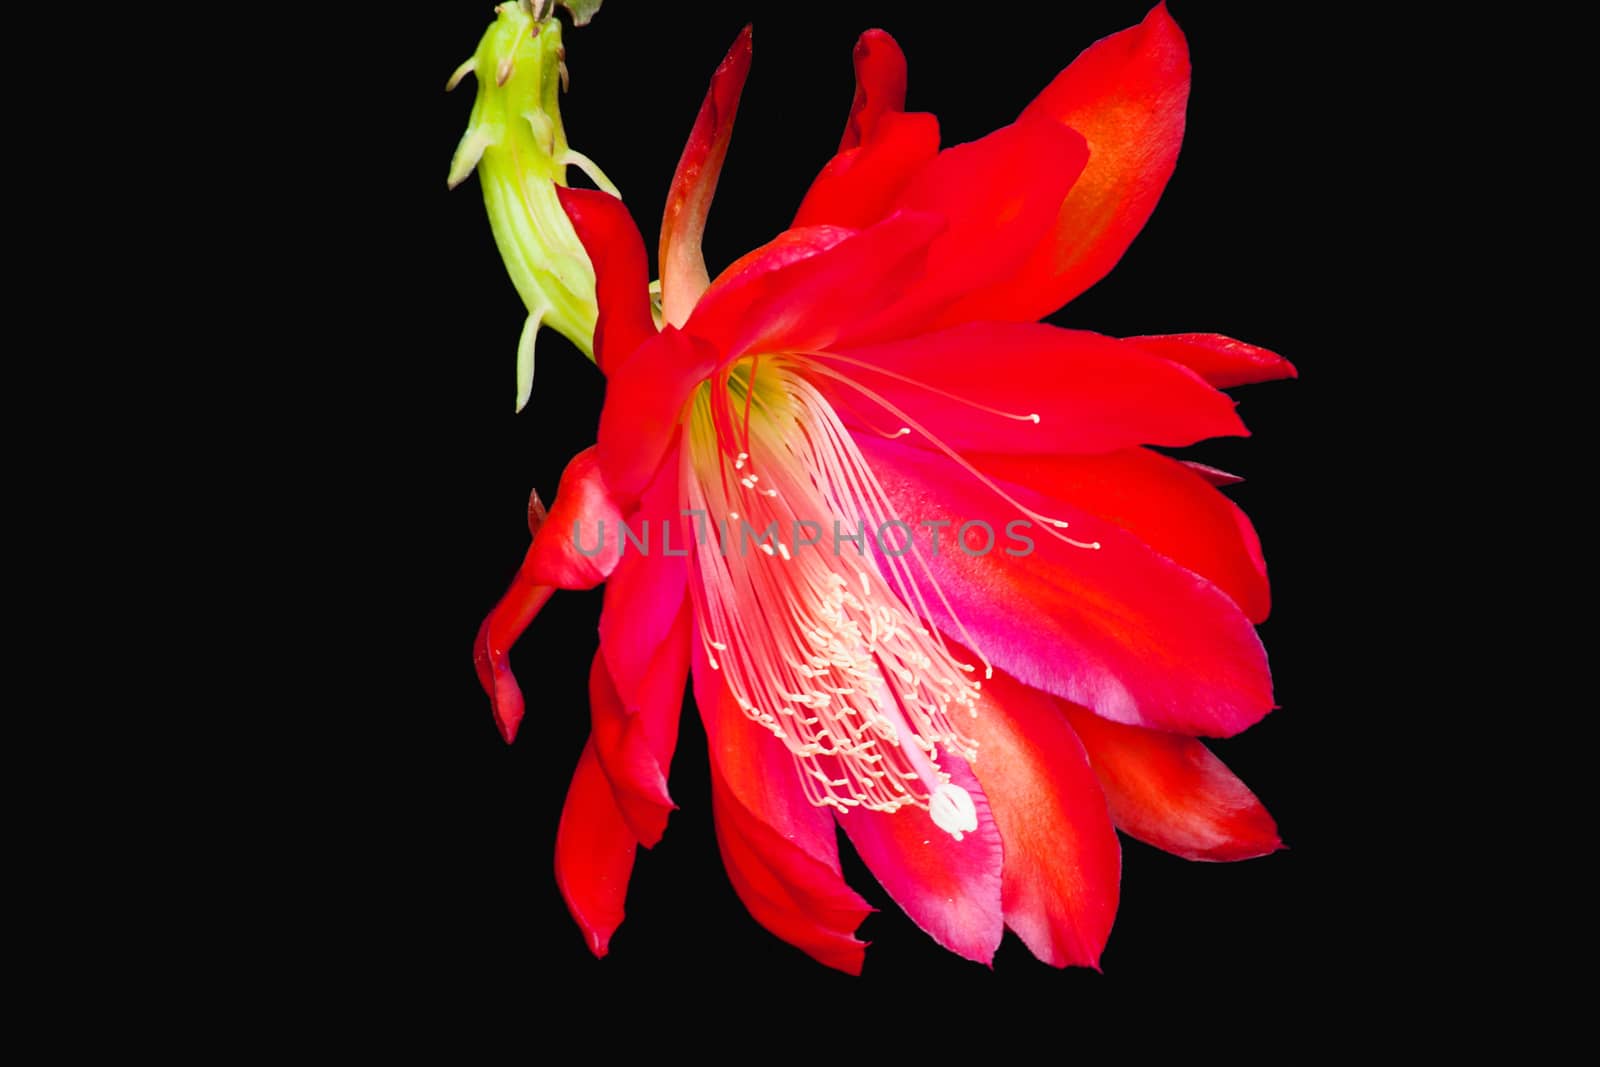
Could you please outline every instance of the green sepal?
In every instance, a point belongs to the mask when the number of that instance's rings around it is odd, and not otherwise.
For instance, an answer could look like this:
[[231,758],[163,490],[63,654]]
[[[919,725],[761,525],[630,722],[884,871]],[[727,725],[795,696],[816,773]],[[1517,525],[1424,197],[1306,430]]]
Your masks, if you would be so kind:
[[[568,147],[558,104],[565,77],[562,23],[549,16],[554,5],[532,5],[508,0],[496,7],[496,20],[485,33],[473,56],[456,69],[446,88],[453,88],[470,72],[477,78],[477,93],[469,122],[453,156],[447,182],[453,188],[477,170],[495,240],[509,275],[530,314],[518,344],[517,409],[524,407],[532,381],[534,341],[541,324],[557,330],[592,360],[597,308],[593,267],[557,197],[556,187],[567,185],[567,165],[577,165],[605,191],[618,196],[616,188],[588,158]],[[574,23],[586,22],[598,3],[583,12],[573,11]]]

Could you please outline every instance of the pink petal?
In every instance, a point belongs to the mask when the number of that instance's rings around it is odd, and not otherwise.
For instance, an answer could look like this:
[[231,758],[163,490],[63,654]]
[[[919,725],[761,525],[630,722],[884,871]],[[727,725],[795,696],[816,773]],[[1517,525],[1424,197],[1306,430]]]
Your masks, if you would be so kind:
[[[1217,587],[1159,555],[1124,530],[1067,504],[1021,488],[1012,497],[1034,513],[1070,523],[1064,534],[1102,547],[1097,551],[1066,544],[1037,521],[1022,530],[1034,549],[1006,535],[1006,526],[1024,514],[947,459],[913,447],[858,435],[857,441],[903,522],[947,521],[940,553],[923,552],[954,614],[929,597],[934,624],[1025,683],[1089,707],[1112,720],[1195,734],[1231,735],[1260,720],[1272,707],[1270,676],[1259,638],[1237,606]],[[968,554],[957,539],[962,523],[986,521],[994,532],[994,547],[986,554]],[[978,553],[986,542],[980,526],[965,532],[967,549]]]
[[1121,526],[1156,552],[1217,585],[1257,624],[1271,611],[1266,565],[1255,530],[1243,512],[1199,473],[1184,464],[1145,449],[1128,449],[1097,456],[1041,456],[969,455],[968,459],[982,472],[1009,485],[1028,487]]
[[978,814],[978,829],[964,834],[961,842],[937,827],[925,811],[909,807],[890,814],[857,807],[835,816],[871,872],[917,926],[950,951],[988,966],[1003,935],[1005,918],[1002,903],[1003,852],[1001,834],[979,781],[958,755],[941,752],[940,767],[970,795]]

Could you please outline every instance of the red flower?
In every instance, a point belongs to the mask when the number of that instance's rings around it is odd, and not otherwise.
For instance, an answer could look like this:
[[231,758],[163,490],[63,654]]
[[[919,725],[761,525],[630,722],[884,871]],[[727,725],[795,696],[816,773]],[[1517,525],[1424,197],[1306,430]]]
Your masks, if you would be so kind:
[[[714,820],[729,878],[757,921],[824,963],[858,973],[865,946],[852,933],[870,908],[840,877],[835,823],[911,919],[953,952],[988,962],[1008,925],[1041,960],[1095,966],[1117,909],[1121,856],[1113,827],[1189,859],[1238,860],[1280,847],[1271,816],[1195,736],[1231,736],[1272,709],[1267,662],[1252,625],[1269,611],[1265,566],[1249,520],[1214,487],[1227,477],[1149,450],[1246,432],[1220,388],[1294,375],[1288,362],[1262,349],[1208,334],[1118,339],[1036,323],[1107,273],[1146,220],[1172,171],[1182,134],[1189,73],[1185,39],[1162,6],[1138,26],[1098,42],[1061,73],[1015,122],[978,141],[940,151],[935,117],[904,112],[905,58],[888,34],[867,32],[856,48],[857,91],[839,152],[815,180],[790,229],[708,281],[699,243],[751,54],[748,29],[716,73],[674,180],[660,242],[663,328],[652,320],[643,243],[620,201],[603,193],[559,190],[594,265],[600,309],[594,349],[609,383],[596,446],[573,459],[515,583],[480,631],[476,660],[504,737],[513,738],[524,706],[504,655],[554,589],[607,585],[590,685],[593,727],[564,808],[555,861],[563,895],[599,956],[619,923],[636,844],[655,845],[673,808],[666,782],[688,675],[712,746]],[[996,527],[1014,519],[1034,548],[1014,556],[993,548]],[[622,524],[655,539],[649,553],[596,533]]]

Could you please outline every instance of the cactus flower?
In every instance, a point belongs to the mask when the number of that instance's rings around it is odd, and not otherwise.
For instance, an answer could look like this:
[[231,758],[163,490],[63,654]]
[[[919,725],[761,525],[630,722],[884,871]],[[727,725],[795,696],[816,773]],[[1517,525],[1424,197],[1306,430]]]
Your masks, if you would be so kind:
[[[573,458],[511,589],[482,625],[475,660],[507,742],[525,713],[506,653],[555,589],[605,588],[597,653],[590,668],[591,738],[573,778],[557,838],[557,881],[593,952],[603,956],[619,923],[637,845],[656,845],[674,809],[667,784],[685,686],[690,683],[711,747],[713,815],[726,870],[742,901],[765,928],[831,967],[859,973],[866,946],[853,933],[870,908],[840,874],[838,829],[906,914],[949,951],[988,963],[1008,927],[1046,963],[1097,967],[1117,909],[1121,863],[1117,829],[1188,859],[1237,860],[1280,848],[1275,824],[1257,799],[1197,738],[1238,734],[1274,708],[1267,659],[1255,630],[1270,608],[1265,564],[1249,520],[1217,489],[1228,477],[1154,451],[1247,432],[1222,388],[1294,375],[1285,359],[1213,333],[1119,338],[1038,323],[1108,272],[1146,221],[1171,173],[1182,136],[1190,70],[1185,37],[1162,6],[1137,26],[1097,42],[1060,73],[1015,121],[976,141],[941,149],[936,117],[903,111],[906,59],[887,33],[868,31],[855,49],[857,89],[838,154],[822,168],[789,229],[710,279],[699,246],[751,55],[748,29],[716,73],[674,178],[660,237],[662,324],[651,313],[644,242],[619,200],[597,191],[554,189],[593,265],[599,299],[593,351],[609,382],[595,446]],[[1017,532],[1029,546],[995,550],[997,527]]]

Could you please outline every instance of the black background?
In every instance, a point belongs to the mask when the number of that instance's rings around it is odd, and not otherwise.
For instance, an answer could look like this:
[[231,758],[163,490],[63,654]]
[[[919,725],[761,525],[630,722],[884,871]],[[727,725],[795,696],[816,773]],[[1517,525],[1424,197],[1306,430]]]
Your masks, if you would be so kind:
[[[1388,921],[1410,906],[1396,857],[1424,847],[1397,814],[1389,743],[1409,713],[1399,698],[1374,699],[1366,681],[1404,623],[1373,613],[1364,573],[1374,554],[1374,494],[1391,492],[1369,461],[1390,437],[1388,403],[1368,384],[1381,353],[1359,317],[1376,296],[1361,267],[1386,253],[1357,221],[1373,180],[1357,144],[1378,65],[1370,23],[1303,5],[1223,5],[1173,0],[1195,66],[1185,142],[1173,179],[1149,224],[1111,275],[1049,321],[1113,335],[1214,330],[1274,349],[1297,363],[1301,379],[1234,391],[1253,436],[1188,452],[1248,479],[1229,491],[1257,523],[1273,580],[1275,611],[1263,628],[1281,708],[1244,735],[1214,746],[1275,814],[1289,850],[1244,864],[1191,864],[1124,838],[1123,901],[1099,973],[1042,966],[1009,934],[991,972],[941,950],[902,914],[845,847],[846,879],[880,909],[859,932],[872,943],[861,979],[835,974],[769,935],[746,914],[722,872],[710,818],[704,736],[688,704],[670,782],[679,807],[658,847],[638,854],[624,922],[605,961],[590,957],[556,890],[550,862],[562,797],[587,732],[586,683],[601,595],[558,593],[512,654],[529,710],[515,746],[501,743],[472,669],[471,640],[526,551],[527,490],[551,501],[565,460],[592,441],[605,386],[599,373],[553,332],[541,333],[531,405],[512,415],[514,352],[524,312],[498,260],[475,178],[447,193],[443,178],[471,106],[472,82],[446,96],[442,84],[491,19],[488,4],[451,4],[397,18],[365,84],[383,123],[348,140],[372,145],[342,161],[335,226],[356,253],[321,283],[318,297],[343,310],[335,343],[306,350],[307,368],[354,379],[328,461],[345,527],[329,548],[360,614],[342,621],[363,650],[338,669],[346,688],[316,715],[356,729],[358,746],[333,769],[349,820],[337,845],[308,854],[294,882],[328,920],[309,962],[333,975],[379,972],[423,996],[472,989],[495,1012],[606,993],[670,999],[725,985],[759,998],[899,996],[924,1006],[999,992],[1086,1020],[1108,1007],[1162,1010],[1207,1000],[1375,1004],[1377,983],[1412,946]],[[755,58],[705,240],[711,273],[782,229],[837,142],[853,92],[851,46],[874,25],[893,32],[910,60],[909,108],[938,114],[945,145],[973,139],[1007,122],[1085,46],[1144,17],[1144,3],[1010,5],[1001,13],[873,3],[693,6],[613,1],[566,41],[573,87],[562,103],[568,137],[618,184],[652,252],[667,185],[711,73],[745,21],[753,21]]]

